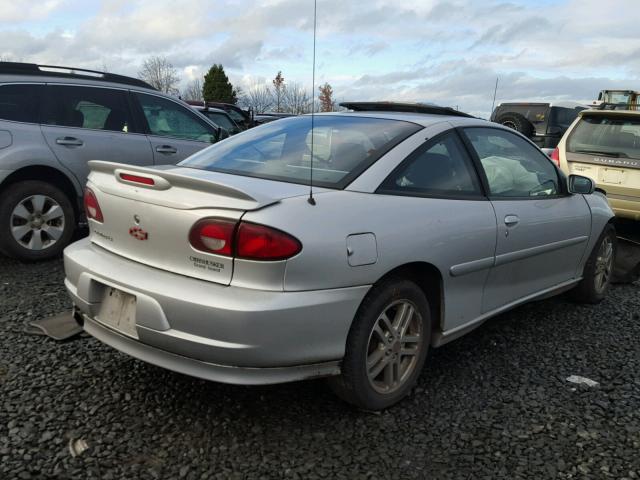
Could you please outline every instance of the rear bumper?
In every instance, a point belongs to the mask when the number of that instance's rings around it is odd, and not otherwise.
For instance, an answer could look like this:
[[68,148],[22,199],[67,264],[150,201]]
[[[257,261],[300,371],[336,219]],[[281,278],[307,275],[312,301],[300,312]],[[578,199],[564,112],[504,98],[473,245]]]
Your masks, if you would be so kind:
[[[64,258],[66,275],[65,284],[74,303],[84,316],[86,331],[103,342],[132,356],[159,366],[197,377],[228,383],[247,384],[276,383],[339,373],[338,363],[343,356],[348,332],[357,309],[370,286],[299,292],[265,291],[220,285],[163,271],[128,260],[94,245],[86,239],[70,245],[65,251]],[[124,335],[95,320],[105,292],[110,286],[136,296],[136,330],[138,339]]]
[[611,207],[616,216],[630,219],[640,221],[640,195],[636,198],[631,198],[628,196],[624,196],[608,193],[606,194]]

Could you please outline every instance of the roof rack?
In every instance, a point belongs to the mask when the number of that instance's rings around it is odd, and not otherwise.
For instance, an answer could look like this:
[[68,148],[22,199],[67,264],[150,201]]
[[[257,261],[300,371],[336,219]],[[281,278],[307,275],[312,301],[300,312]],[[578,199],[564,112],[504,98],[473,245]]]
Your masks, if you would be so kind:
[[40,65],[31,63],[11,62],[0,62],[0,74],[30,75],[37,76],[49,76],[69,78],[78,78],[99,80],[135,86],[155,90],[157,90],[146,82],[142,80],[121,75],[85,69],[65,67],[49,65]]
[[370,111],[393,112],[403,112],[442,115],[458,116],[461,117],[476,118],[471,115],[454,109],[449,107],[444,107],[433,105],[429,105],[418,103],[381,102],[343,102],[338,105],[354,111]]
[[602,110],[625,110],[636,111],[640,110],[640,105],[635,103],[606,103],[604,102],[594,106],[595,109]]

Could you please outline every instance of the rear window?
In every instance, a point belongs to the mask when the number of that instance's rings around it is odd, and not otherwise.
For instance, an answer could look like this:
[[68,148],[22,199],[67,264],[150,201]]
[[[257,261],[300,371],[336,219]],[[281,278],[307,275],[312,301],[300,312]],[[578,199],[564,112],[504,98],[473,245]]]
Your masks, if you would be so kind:
[[17,84],[15,85],[6,85],[0,86],[0,119],[5,120],[34,123],[38,123],[38,108],[41,89],[40,85]]
[[551,120],[550,122],[552,125],[561,127],[565,129],[569,127],[577,117],[579,112],[585,109],[581,107],[575,108],[555,107],[551,107]]
[[230,132],[237,130],[237,127],[232,121],[229,117],[222,113],[218,112],[206,111],[202,110],[201,113],[202,113],[219,126],[225,129]]
[[632,117],[613,115],[608,116],[604,115],[585,115],[576,126],[568,139],[567,146],[567,151],[574,153],[579,153],[638,159],[640,158],[640,117],[636,116]]
[[348,116],[323,116],[315,117],[312,137],[312,118],[308,116],[287,118],[252,129],[200,152],[182,162],[182,166],[214,171],[303,184],[308,184],[310,176],[312,140],[314,153],[313,164],[313,176],[314,184],[331,188],[343,188],[391,148],[423,127],[406,121]]

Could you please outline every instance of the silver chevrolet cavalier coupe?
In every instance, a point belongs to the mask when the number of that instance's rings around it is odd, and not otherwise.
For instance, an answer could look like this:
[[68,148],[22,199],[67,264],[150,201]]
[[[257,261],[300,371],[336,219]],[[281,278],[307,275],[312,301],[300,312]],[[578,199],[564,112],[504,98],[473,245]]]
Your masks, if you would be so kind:
[[605,197],[588,178],[572,175],[566,178],[532,142],[510,129],[441,107],[416,107],[414,112],[401,112],[392,104],[350,104],[351,112],[287,118],[245,132],[207,148],[175,166],[143,167],[93,160],[84,200],[91,235],[65,249],[66,286],[75,305],[76,318],[89,334],[120,351],[147,362],[195,377],[236,384],[268,384],[327,376],[338,396],[364,409],[381,409],[396,403],[410,391],[423,367],[428,351],[466,333],[490,317],[528,301],[570,290],[575,300],[592,303],[602,300],[608,288],[616,246],[611,211]]

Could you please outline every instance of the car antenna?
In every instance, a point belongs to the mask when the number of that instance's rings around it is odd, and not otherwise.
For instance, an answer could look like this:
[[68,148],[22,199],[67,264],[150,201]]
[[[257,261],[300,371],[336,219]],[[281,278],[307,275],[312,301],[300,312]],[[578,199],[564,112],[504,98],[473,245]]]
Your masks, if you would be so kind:
[[311,100],[312,104],[311,121],[311,135],[310,158],[310,179],[309,186],[310,188],[308,202],[311,205],[316,205],[316,202],[313,196],[313,170],[314,148],[314,128],[315,106],[314,97],[315,99],[315,88],[316,46],[317,5],[317,0],[314,0],[314,17],[313,40],[313,56],[312,79],[312,91]]
[[497,75],[496,80],[492,104],[490,115],[490,116],[493,114],[495,103],[497,92],[498,86],[498,82],[499,78]]

